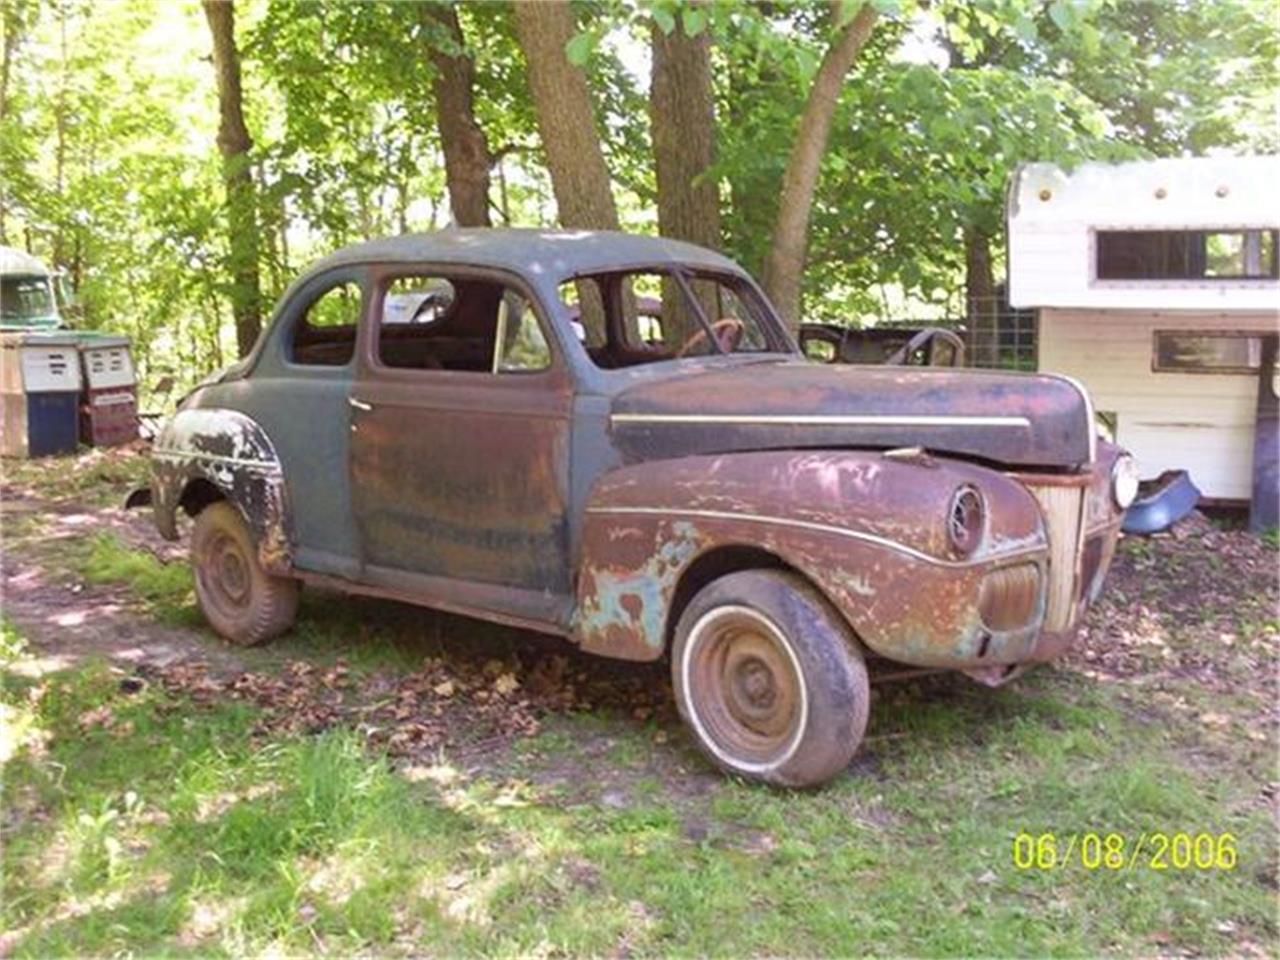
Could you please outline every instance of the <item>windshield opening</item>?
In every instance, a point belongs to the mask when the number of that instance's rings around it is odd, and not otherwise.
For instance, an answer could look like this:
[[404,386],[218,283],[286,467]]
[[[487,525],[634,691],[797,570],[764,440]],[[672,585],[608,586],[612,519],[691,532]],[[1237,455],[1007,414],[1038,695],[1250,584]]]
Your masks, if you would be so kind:
[[791,351],[755,290],[741,278],[730,275],[672,270],[646,269],[581,276],[562,284],[560,294],[579,339],[595,364],[607,369],[685,358]]
[[37,275],[29,276],[7,276],[0,279],[0,318],[7,322],[19,322],[51,318],[55,313],[49,282],[46,277]]

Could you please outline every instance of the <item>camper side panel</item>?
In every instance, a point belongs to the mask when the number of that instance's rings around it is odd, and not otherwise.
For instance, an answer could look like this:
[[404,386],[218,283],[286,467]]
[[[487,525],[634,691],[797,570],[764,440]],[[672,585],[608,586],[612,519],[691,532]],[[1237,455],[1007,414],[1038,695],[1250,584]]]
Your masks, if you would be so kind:
[[1178,373],[1154,371],[1154,337],[1156,330],[1275,333],[1278,315],[1265,313],[1221,313],[1046,309],[1040,311],[1038,369],[1077,377],[1088,385],[1099,413],[1116,415],[1116,441],[1136,456],[1144,478],[1172,469],[1187,469],[1204,496],[1211,499],[1250,500],[1258,373]]

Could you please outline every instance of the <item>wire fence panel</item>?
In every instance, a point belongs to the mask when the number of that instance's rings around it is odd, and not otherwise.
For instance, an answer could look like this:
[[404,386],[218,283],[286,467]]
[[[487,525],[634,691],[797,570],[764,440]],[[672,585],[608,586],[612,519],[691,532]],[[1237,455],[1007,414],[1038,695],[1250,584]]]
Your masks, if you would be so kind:
[[911,328],[938,327],[950,330],[961,336],[966,345],[965,366],[978,368],[1035,371],[1037,367],[1037,315],[1035,311],[1012,309],[1003,298],[993,298],[989,303],[979,304],[972,318],[934,318],[928,319],[894,318],[877,322],[876,328]]

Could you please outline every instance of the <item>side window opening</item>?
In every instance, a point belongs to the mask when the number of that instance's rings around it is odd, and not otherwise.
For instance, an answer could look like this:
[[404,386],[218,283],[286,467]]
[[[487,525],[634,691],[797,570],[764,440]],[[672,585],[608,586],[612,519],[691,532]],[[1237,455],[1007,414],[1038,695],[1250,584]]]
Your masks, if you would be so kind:
[[575,334],[588,350],[602,348],[607,341],[604,301],[605,294],[599,282],[593,278],[583,278],[563,283],[559,289],[559,295],[568,312]]
[[838,345],[834,340],[822,338],[818,336],[801,337],[801,347],[807,358],[818,363],[835,363],[838,359]]
[[6,321],[20,323],[28,320],[52,316],[55,312],[51,287],[46,276],[7,276],[0,280],[0,318]]
[[356,333],[361,312],[362,292],[360,285],[353,281],[344,281],[328,289],[313,300],[296,322],[290,342],[290,361],[296,364],[339,367],[348,365],[354,356]]
[[386,287],[378,331],[377,346],[379,361],[385,366],[400,369],[435,370],[494,373],[525,372],[544,369],[551,365],[551,351],[531,303],[522,295],[498,281],[476,278],[415,275],[391,278]]
[[432,324],[441,320],[447,315],[456,295],[453,285],[441,278],[423,278],[408,277],[394,279],[389,285],[383,301],[383,324]]
[[550,350],[532,307],[524,297],[512,291],[506,291],[499,307],[495,354],[493,369],[495,373],[530,372],[547,369],[551,363]]

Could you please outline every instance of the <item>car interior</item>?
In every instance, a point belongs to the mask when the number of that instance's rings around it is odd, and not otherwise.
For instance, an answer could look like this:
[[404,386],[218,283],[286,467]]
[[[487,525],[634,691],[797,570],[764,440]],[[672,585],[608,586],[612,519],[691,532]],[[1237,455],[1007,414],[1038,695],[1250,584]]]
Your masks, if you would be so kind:
[[560,292],[590,359],[601,368],[614,369],[659,361],[708,355],[766,351],[771,349],[768,328],[759,315],[761,309],[734,279],[688,274],[681,279],[669,273],[639,270],[588,275],[563,284]]
[[[564,283],[560,292],[574,329],[592,361],[601,368],[612,369],[684,357],[770,350],[770,339],[754,305],[725,281],[708,277],[689,277],[682,286],[671,275],[642,271],[584,276]],[[392,368],[482,372],[516,372],[542,369],[550,364],[550,351],[532,306],[522,295],[499,281],[475,278],[408,276],[391,279],[384,294],[377,349],[380,362]],[[361,290],[354,282],[335,286],[314,301],[295,326],[291,358],[298,364],[344,366],[352,359],[361,306]]]
[[[495,346],[501,320],[514,339],[521,323],[537,323],[532,311],[524,309],[523,298],[502,284],[485,280],[406,277],[393,280],[386,291],[378,337],[378,357],[385,366],[404,369],[447,370],[491,372],[495,369]],[[292,342],[292,361],[299,364],[344,366],[352,359],[360,311],[360,290],[355,284],[340,284],[315,300],[296,325]],[[511,316],[518,316],[520,323],[510,323]]]

